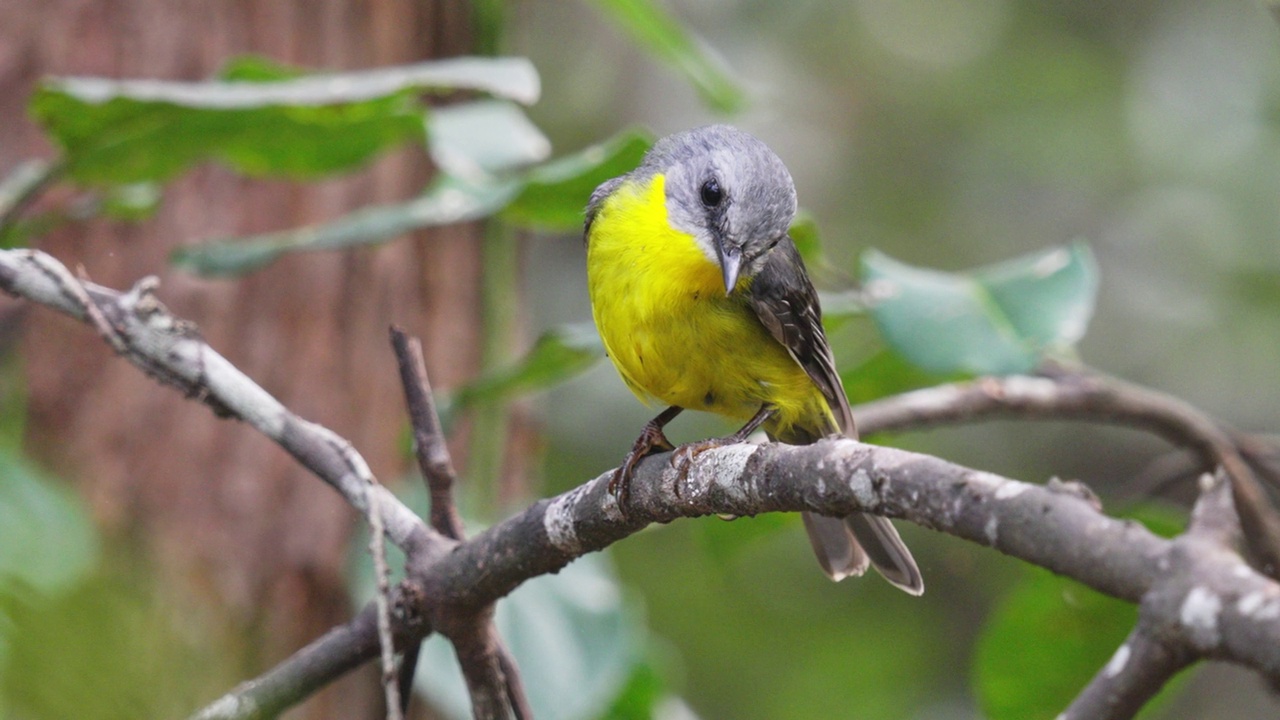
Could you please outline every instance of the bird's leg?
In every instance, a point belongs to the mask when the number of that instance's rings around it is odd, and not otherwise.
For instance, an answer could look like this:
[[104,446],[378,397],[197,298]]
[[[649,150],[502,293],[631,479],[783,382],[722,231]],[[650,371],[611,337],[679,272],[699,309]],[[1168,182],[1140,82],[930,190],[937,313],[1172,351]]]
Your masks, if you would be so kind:
[[683,445],[676,450],[670,463],[679,469],[678,477],[675,489],[678,498],[680,482],[687,479],[687,475],[692,462],[698,455],[709,450],[743,442],[776,412],[776,407],[767,403],[762,405],[755,415],[743,426],[737,431],[731,435],[719,438],[712,438]]
[[671,450],[675,447],[666,437],[663,431],[664,426],[681,413],[684,408],[672,405],[647,423],[621,466],[615,471],[608,484],[608,490],[617,503],[620,510],[625,517],[627,512],[626,508],[629,501],[629,487],[635,467],[639,461],[656,450]]

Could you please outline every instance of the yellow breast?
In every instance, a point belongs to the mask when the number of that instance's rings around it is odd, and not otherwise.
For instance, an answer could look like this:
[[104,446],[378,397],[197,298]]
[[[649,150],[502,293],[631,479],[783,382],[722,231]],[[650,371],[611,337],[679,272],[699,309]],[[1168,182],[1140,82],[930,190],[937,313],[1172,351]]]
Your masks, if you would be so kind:
[[771,428],[786,428],[794,424],[821,425],[831,415],[823,397],[799,366],[761,324],[741,293],[750,281],[743,278],[734,296],[726,296],[719,265],[699,247],[692,236],[670,227],[666,208],[664,176],[656,175],[646,183],[625,183],[603,202],[591,225],[587,250],[588,281],[595,320],[608,354],[630,388],[646,403],[653,398],[668,405],[704,410],[739,419],[749,418],[767,401],[779,409]]

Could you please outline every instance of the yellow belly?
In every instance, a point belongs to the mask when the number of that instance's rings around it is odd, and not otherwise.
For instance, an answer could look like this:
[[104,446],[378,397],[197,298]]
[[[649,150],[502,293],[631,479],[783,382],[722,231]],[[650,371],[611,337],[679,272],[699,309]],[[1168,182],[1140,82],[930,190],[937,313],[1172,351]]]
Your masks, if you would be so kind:
[[719,266],[702,252],[690,235],[671,229],[666,216],[664,178],[659,174],[646,186],[622,185],[598,210],[588,238],[588,280],[595,321],[608,354],[626,383],[645,403],[654,398],[664,404],[703,410],[742,420],[751,417],[765,402],[776,406],[777,414],[766,427],[776,434],[797,425],[824,434],[833,423],[825,400],[806,374],[759,321],[741,293],[749,280],[741,280],[734,296],[726,296]]

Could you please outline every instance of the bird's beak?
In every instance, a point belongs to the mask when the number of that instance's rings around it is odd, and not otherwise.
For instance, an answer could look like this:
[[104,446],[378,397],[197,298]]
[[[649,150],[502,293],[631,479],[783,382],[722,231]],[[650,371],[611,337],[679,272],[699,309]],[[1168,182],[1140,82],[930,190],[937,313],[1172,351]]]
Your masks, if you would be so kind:
[[737,281],[741,268],[742,258],[741,249],[737,246],[726,244],[724,240],[716,238],[715,245],[717,249],[727,296],[732,293]]

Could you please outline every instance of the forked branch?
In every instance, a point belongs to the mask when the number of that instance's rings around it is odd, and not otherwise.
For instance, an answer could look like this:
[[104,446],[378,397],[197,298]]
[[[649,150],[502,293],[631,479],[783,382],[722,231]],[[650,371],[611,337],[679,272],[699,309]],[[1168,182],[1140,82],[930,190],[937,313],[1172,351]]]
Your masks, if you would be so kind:
[[[1250,667],[1280,685],[1280,585],[1247,565],[1235,551],[1231,504],[1240,497],[1210,483],[1189,532],[1173,540],[1158,538],[1139,525],[1106,517],[1091,499],[1062,485],[1033,486],[931,457],[837,438],[806,446],[738,444],[702,453],[681,476],[668,467],[668,455],[653,456],[638,464],[625,517],[606,488],[610,472],[557,497],[543,500],[471,539],[449,538],[447,518],[437,518],[434,530],[373,481],[355,449],[330,432],[294,416],[200,340],[192,327],[170,315],[153,296],[154,282],[122,294],[78,279],[46,254],[23,250],[0,252],[0,288],[90,322],[124,357],[222,414],[242,419],[275,440],[362,511],[369,509],[369,493],[378,493],[374,506],[389,538],[407,551],[406,581],[392,592],[391,630],[397,649],[409,647],[434,630],[453,638],[460,655],[474,655],[487,678],[473,694],[478,717],[501,717],[516,712],[503,655],[493,652],[497,636],[460,630],[469,623],[491,629],[487,616],[493,604],[529,578],[558,570],[573,559],[623,539],[651,523],[712,514],[749,515],[807,510],[837,516],[867,512],[902,518],[994,549],[1076,579],[1104,593],[1141,604],[1142,621],[1131,640],[1072,707],[1090,707],[1090,699],[1124,684],[1139,689],[1105,717],[1127,718],[1149,689],[1186,662],[1202,658],[1226,659]],[[200,718],[262,717],[292,704],[378,652],[375,614],[368,608],[349,624],[330,633],[260,678],[243,684],[196,715]],[[1108,417],[1105,391],[1091,390],[1073,400],[1069,383],[1059,379],[1009,379],[968,387],[949,387],[862,407],[859,417],[865,430],[881,430],[979,416],[963,405],[977,392],[982,405],[1008,411],[1021,396],[1036,413]],[[1188,434],[1187,427],[1152,418],[1150,426],[1197,447],[1211,460],[1226,464],[1213,423]],[[1144,628],[1162,628],[1156,643]]]

